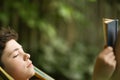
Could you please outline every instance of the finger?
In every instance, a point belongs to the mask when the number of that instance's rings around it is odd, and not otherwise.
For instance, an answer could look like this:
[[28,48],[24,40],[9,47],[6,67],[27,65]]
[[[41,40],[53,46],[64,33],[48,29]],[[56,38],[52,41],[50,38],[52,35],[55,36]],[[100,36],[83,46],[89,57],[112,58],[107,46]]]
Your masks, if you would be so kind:
[[115,59],[113,62],[114,66],[116,66],[117,62]]
[[110,67],[108,68],[114,69],[116,66],[116,60],[115,59],[111,59],[107,61],[106,60],[106,65]]
[[107,57],[112,60],[115,60],[115,56],[113,52],[109,52],[111,53],[107,54]]
[[116,64],[117,64],[116,60],[113,60],[111,64],[111,65],[114,70],[116,68]]
[[113,48],[112,47],[108,47],[104,49],[102,53],[105,54],[110,54],[108,53],[113,52]]

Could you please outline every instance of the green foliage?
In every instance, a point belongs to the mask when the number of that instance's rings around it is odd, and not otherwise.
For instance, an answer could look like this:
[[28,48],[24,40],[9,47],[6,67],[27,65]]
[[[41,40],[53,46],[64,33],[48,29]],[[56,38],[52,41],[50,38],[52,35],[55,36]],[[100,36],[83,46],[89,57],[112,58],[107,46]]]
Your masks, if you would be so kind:
[[3,12],[3,14],[1,11],[0,16],[0,20],[3,22],[1,23],[8,24],[9,20],[8,19],[8,15],[7,14]]
[[91,2],[96,2],[96,0],[88,0]]
[[70,6],[66,4],[61,2],[60,4],[59,2],[58,8],[58,12],[61,17],[63,17],[63,19],[70,20],[72,16],[72,14],[71,14],[73,11]]

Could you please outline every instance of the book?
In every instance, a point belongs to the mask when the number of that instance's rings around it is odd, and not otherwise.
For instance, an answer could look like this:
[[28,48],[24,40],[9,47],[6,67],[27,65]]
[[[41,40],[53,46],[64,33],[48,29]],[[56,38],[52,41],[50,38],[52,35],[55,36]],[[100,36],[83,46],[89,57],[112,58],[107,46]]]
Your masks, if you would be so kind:
[[[35,75],[29,80],[56,80],[54,79],[48,75],[47,74],[36,67],[34,65]],[[12,78],[0,65],[0,80],[14,80],[14,78]]]
[[118,19],[110,19],[104,18],[103,21],[103,26],[104,36],[105,46],[110,46],[114,48],[115,46],[117,36],[118,30]]

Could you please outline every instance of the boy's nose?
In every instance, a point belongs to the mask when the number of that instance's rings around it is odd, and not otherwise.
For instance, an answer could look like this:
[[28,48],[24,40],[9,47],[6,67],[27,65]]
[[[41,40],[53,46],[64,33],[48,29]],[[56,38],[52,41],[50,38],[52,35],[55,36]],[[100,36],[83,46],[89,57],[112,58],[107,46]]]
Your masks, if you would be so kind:
[[30,54],[26,53],[25,52],[24,59],[25,61],[29,59],[30,58]]

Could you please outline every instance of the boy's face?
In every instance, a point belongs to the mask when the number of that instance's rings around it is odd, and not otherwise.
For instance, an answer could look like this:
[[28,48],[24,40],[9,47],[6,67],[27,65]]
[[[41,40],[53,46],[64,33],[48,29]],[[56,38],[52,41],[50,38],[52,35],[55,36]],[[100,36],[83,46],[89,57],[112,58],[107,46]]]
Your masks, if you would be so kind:
[[3,52],[3,54],[1,58],[2,63],[3,61],[4,67],[4,68],[8,73],[9,74],[15,79],[18,80],[26,80],[33,76],[35,72],[33,67],[32,62],[29,58],[30,58],[30,55],[24,52],[21,45],[14,40],[13,39],[11,40],[6,43],[6,46]]

